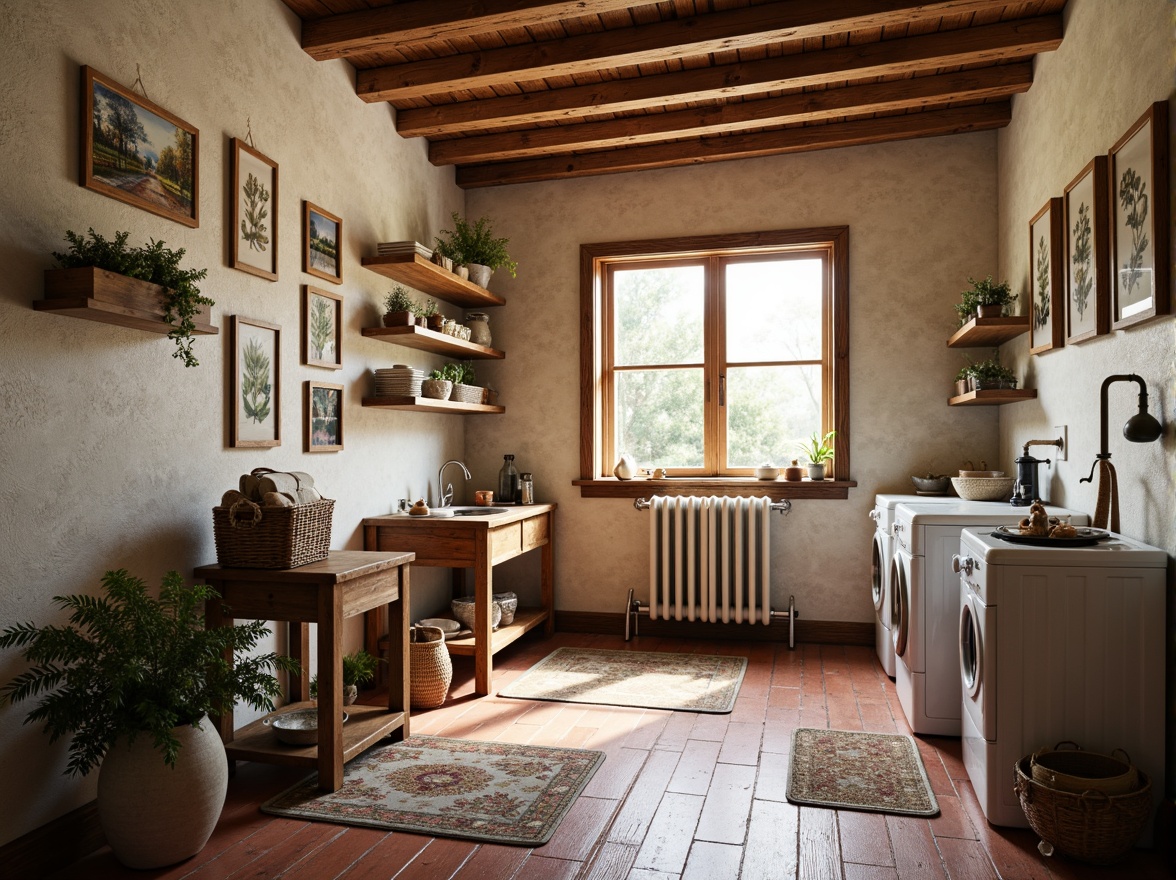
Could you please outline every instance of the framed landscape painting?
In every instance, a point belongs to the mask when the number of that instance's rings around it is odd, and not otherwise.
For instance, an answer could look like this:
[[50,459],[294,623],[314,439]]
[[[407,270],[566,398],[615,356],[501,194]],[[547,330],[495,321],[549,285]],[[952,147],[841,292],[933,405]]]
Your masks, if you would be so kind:
[[190,227],[199,227],[199,135],[197,129],[153,102],[87,66],[82,66],[80,184],[86,188]]
[[337,369],[342,369],[341,353],[342,331],[342,295],[306,284],[302,312],[303,328],[303,362],[308,365]]
[[1030,354],[1039,354],[1062,346],[1064,342],[1063,311],[1063,218],[1062,199],[1054,197],[1030,220],[1030,277],[1031,293]]
[[1167,313],[1169,309],[1169,179],[1168,102],[1155,102],[1112,148],[1109,155],[1110,171],[1112,285],[1112,328],[1119,329],[1147,321]]
[[280,325],[234,315],[231,319],[231,369],[230,447],[275,447],[280,445]]
[[342,243],[342,219],[313,204],[304,200],[303,220],[304,229],[303,270],[309,274],[337,284],[342,283],[341,247]]
[[309,453],[342,451],[343,447],[343,397],[344,389],[341,385],[306,381],[305,386],[304,412],[305,444],[305,451]]
[[1066,188],[1064,197],[1066,253],[1065,268],[1065,319],[1067,344],[1077,343],[1109,333],[1109,279],[1107,185],[1107,160],[1105,156],[1096,156]]
[[230,224],[231,239],[230,266],[275,282],[278,278],[278,165],[237,137],[230,141],[232,209]]

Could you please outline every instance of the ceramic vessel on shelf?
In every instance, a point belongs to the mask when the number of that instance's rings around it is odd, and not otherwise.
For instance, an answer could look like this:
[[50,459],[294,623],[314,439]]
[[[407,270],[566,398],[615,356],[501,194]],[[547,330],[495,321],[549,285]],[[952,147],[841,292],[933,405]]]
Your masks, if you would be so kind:
[[784,468],[784,479],[787,481],[800,481],[803,479],[804,471],[798,464],[797,460],[792,460],[791,466]]
[[765,463],[755,469],[755,477],[759,480],[776,480],[780,474],[780,469],[768,463]]
[[468,264],[469,280],[480,287],[487,288],[493,271],[489,266],[475,263]]
[[477,312],[471,312],[466,315],[467,325],[470,331],[470,341],[476,344],[488,347],[491,345],[491,333],[489,328],[488,317],[485,313]]
[[[475,601],[473,597],[452,599],[451,608],[456,619],[462,623],[466,629],[473,629],[475,620]],[[492,629],[497,629],[502,619],[502,606],[496,602],[491,602],[490,611]]]
[[516,594],[512,592],[492,593],[493,602],[501,609],[500,621],[501,625],[508,625],[513,622],[518,606],[518,599]]
[[810,480],[817,481],[822,481],[825,479],[826,467],[824,463],[809,463],[807,466],[807,470]]
[[625,452],[621,457],[614,469],[614,474],[618,479],[625,480],[630,480],[637,474],[637,464],[636,459],[631,455]]
[[441,400],[448,400],[452,391],[452,382],[448,380],[436,379],[427,379],[422,381],[421,386],[422,395],[426,398]]
[[454,273],[458,275],[460,278],[468,280],[469,276],[469,267],[464,265],[453,268]]

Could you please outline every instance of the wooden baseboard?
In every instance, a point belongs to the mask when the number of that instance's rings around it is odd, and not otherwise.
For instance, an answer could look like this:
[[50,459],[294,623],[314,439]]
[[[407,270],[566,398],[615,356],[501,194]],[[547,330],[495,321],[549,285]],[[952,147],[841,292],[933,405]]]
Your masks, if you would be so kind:
[[[650,619],[647,614],[640,614],[639,629],[641,635],[722,640],[788,642],[789,626],[788,621],[774,621],[767,626],[760,624],[724,624]],[[797,643],[811,643],[874,646],[875,637],[874,623],[809,620],[798,617],[795,622],[795,639]],[[595,634],[620,635],[624,634],[624,615],[620,613],[557,611],[555,621],[557,631]]]
[[0,847],[0,863],[3,867],[3,876],[9,880],[36,880],[53,873],[89,855],[106,844],[97,812],[96,802],[92,801]]

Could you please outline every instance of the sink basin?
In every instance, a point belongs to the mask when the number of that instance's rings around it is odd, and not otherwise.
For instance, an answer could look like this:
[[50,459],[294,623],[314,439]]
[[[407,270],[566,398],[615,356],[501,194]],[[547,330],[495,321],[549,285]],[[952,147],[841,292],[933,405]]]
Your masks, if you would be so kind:
[[496,514],[506,513],[511,510],[505,507],[467,506],[452,506],[446,509],[453,511],[453,516],[486,516]]

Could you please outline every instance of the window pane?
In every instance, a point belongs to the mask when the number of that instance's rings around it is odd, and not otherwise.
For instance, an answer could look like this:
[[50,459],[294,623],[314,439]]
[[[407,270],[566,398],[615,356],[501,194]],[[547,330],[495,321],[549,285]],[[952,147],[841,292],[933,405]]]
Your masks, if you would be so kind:
[[726,266],[727,361],[732,362],[750,362],[816,360],[821,359],[822,295],[822,261],[818,259],[782,259],[759,262],[737,262]]
[[703,373],[701,369],[676,369],[672,370],[643,370],[617,372],[615,380],[615,448],[618,457],[626,452],[635,456],[641,467],[702,467],[704,463]]
[[727,372],[727,468],[756,467],[766,462],[779,466],[802,457],[795,447],[821,428],[820,400],[822,391],[820,366],[815,365],[800,366],[729,368]]
[[615,344],[614,365],[672,364],[701,364],[703,359],[704,271],[701,265],[683,267],[619,270],[613,274],[613,300],[615,327]]

